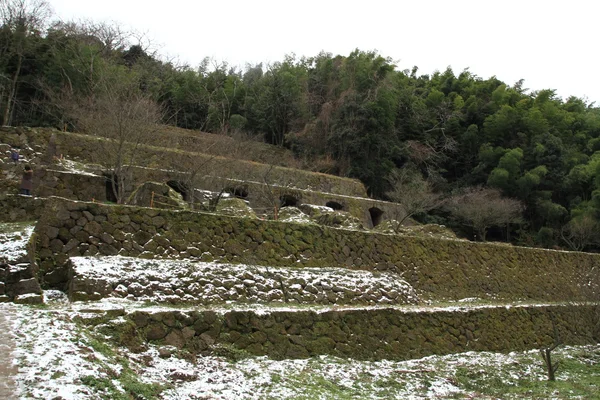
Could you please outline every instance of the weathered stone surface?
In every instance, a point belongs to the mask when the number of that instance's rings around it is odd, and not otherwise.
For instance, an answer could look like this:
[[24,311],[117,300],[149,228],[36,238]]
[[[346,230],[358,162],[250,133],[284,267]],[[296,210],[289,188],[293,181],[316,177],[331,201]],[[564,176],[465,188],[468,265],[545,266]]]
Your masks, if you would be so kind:
[[[285,267],[326,267],[363,268],[376,271],[388,271],[403,275],[416,289],[424,291],[438,298],[458,299],[468,297],[512,299],[519,298],[556,301],[585,298],[581,284],[588,272],[600,267],[600,255],[557,252],[417,237],[386,235],[330,229],[317,226],[279,223],[186,212],[170,213],[166,211],[153,210],[153,217],[144,209],[126,208],[130,222],[122,230],[136,234],[136,243],[115,240],[109,253],[118,254],[123,248],[130,253],[148,251],[146,256],[175,257],[190,255],[204,259]],[[89,221],[86,211],[95,218],[84,226],[95,232],[93,223],[97,214],[110,215],[112,207],[97,204],[75,203],[52,199],[54,210],[68,210],[68,219],[62,222],[54,215],[46,215],[40,222],[37,249],[40,261],[43,276],[61,264],[63,246],[72,239],[71,229],[79,222],[71,217],[78,212]],[[75,233],[75,238],[91,246],[83,253],[93,255],[100,245],[100,240],[86,239],[80,233]],[[64,241],[46,236],[47,225],[58,229],[65,228]],[[142,247],[151,239],[157,240],[156,254]],[[349,287],[337,286],[343,300],[353,294]],[[155,234],[149,232],[139,233],[142,224],[157,230]],[[156,217],[165,218],[166,223],[159,228],[154,225]],[[395,293],[386,288],[383,297],[394,299]],[[249,231],[261,232],[255,238],[262,241],[259,245]],[[366,301],[373,301],[374,294],[363,295]],[[165,237],[168,243],[160,244],[158,237]],[[199,237],[187,235],[195,230]],[[187,238],[201,242],[190,243]],[[194,254],[191,248],[199,249]]]
[[109,244],[104,243],[100,243],[98,247],[98,250],[101,254],[106,256],[117,255],[119,251],[113,246]]
[[166,345],[168,346],[162,346],[158,347],[159,357],[164,358],[170,358],[173,354],[177,352],[177,348],[178,347]]
[[53,239],[57,237],[59,232],[58,228],[51,226],[46,226],[45,229],[45,234],[49,239]]
[[24,279],[10,286],[10,291],[14,293],[15,296],[33,293],[34,294],[41,294],[42,292],[41,288],[36,278],[32,278],[28,279]]
[[109,233],[105,232],[104,232],[100,235],[100,239],[105,243],[110,245],[114,243],[115,241],[112,236]]
[[159,322],[152,322],[146,329],[146,336],[148,340],[157,340],[165,338],[167,335],[169,331],[165,325]]
[[44,275],[44,279],[46,283],[55,287],[59,287],[67,281],[68,277],[68,269],[65,267],[61,268],[55,268],[50,272]]
[[80,243],[80,241],[75,238],[71,238],[64,246],[62,251],[65,253],[67,253],[71,250],[77,247]]
[[[537,306],[472,308],[459,311],[438,309],[427,312],[395,309],[360,309],[322,312],[318,313],[309,310],[285,311],[275,310],[268,314],[258,314],[246,311],[228,311],[223,314],[173,311],[151,312],[146,319],[137,311],[126,316],[132,321],[143,320],[138,331],[149,340],[193,351],[204,351],[226,343],[255,355],[267,355],[275,357],[305,358],[325,354],[358,359],[403,359],[466,351],[499,351],[536,349],[553,343],[553,325],[557,329],[564,343],[578,345],[595,342],[594,336],[598,306],[588,305],[562,305],[558,306]],[[163,322],[168,322],[169,328]]]
[[184,337],[181,331],[176,330],[172,330],[164,339],[164,343],[167,345],[173,346],[177,348],[183,348],[186,342]]
[[149,321],[149,317],[147,313],[141,312],[134,312],[131,317],[132,320],[138,328],[143,328],[147,326]]
[[86,224],[83,229],[91,235],[95,237],[100,237],[100,236],[103,232],[102,226],[96,221],[91,221]]
[[156,216],[152,218],[152,225],[157,228],[161,228],[166,222],[165,218],[161,216]]
[[27,304],[32,305],[39,304],[43,304],[43,296],[39,294],[23,294],[15,297],[13,301],[18,304]]

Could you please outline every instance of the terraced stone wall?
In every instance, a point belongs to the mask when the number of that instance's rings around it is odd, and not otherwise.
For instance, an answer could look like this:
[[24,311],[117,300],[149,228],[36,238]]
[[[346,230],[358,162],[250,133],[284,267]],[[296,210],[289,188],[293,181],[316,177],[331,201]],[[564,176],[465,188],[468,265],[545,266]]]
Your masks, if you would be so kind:
[[44,209],[44,204],[46,199],[29,196],[19,195],[2,195],[0,198],[0,222],[15,222],[34,221],[39,219]]
[[211,154],[227,157],[231,157],[233,154],[237,158],[257,161],[258,162],[288,167],[293,167],[298,164],[291,151],[280,146],[272,146],[259,141],[253,141],[249,140],[241,141],[228,136],[188,130],[167,126],[163,126],[155,137],[152,144],[156,146],[165,146],[165,142],[171,147],[182,149],[186,149],[190,151],[203,152],[209,149]]
[[[107,200],[106,191],[106,182],[103,176],[88,174],[84,174],[40,168],[35,170],[34,183],[34,189],[35,195],[44,197],[55,196],[76,200],[89,201],[93,200],[103,202]],[[359,219],[365,228],[370,228],[374,225],[369,209],[374,208],[381,212],[379,222],[394,218],[397,214],[397,204],[365,198],[347,196],[283,187],[273,189],[273,196],[290,196],[300,204],[308,204],[326,206],[330,201],[342,206],[342,210]],[[270,210],[272,206],[269,199],[264,196],[266,191],[264,184],[225,179],[218,180],[208,177],[197,177],[196,188],[219,192],[225,188],[237,189],[245,191],[251,207],[258,210]],[[159,169],[139,168],[131,168],[126,193],[132,193],[140,185],[146,182],[161,182],[165,183],[172,181],[186,183],[185,177],[179,172]]]
[[91,174],[86,174],[58,171],[39,168],[34,172],[33,193],[37,196],[45,197],[56,196],[75,200],[90,201],[98,201],[103,202],[107,200],[106,191],[106,181],[105,177]]
[[[376,309],[332,310],[321,312],[308,310],[290,311],[272,310],[268,312],[240,311],[137,311],[124,315],[126,321],[131,321],[105,332],[129,340],[129,344],[141,345],[131,338],[138,334],[138,340],[185,348],[194,352],[210,352],[214,345],[230,345],[254,355],[267,355],[274,358],[303,358],[325,354],[358,359],[411,359],[436,354],[440,355],[468,351],[518,351],[549,346],[554,343],[554,325],[564,345],[578,345],[595,343],[599,341],[597,322],[598,306],[579,305],[575,306],[499,307],[429,311],[417,310],[409,311],[392,308]],[[104,322],[101,317],[94,317],[95,323]],[[123,329],[131,334],[122,335]]]
[[286,267],[337,267],[398,273],[423,296],[438,300],[474,297],[485,299],[573,301],[597,296],[600,281],[594,273],[600,270],[600,255],[596,254],[555,251],[461,241],[423,238],[327,228],[321,226],[229,217],[210,214],[75,202],[54,198],[49,200],[43,216],[36,227],[37,255],[44,284],[65,289],[68,278],[67,260],[71,256],[118,255],[151,258],[181,258]]
[[168,260],[141,260],[137,258],[115,257],[72,257],[70,261],[69,298],[74,301],[83,300],[98,300],[105,297],[125,298],[134,301],[197,305],[222,304],[234,301],[240,304],[271,303],[337,305],[389,305],[418,304],[418,298],[413,289],[396,274],[365,271],[351,271],[339,268],[307,268],[299,269],[236,265]]
[[[238,178],[262,182],[266,175],[271,183],[285,186],[291,183],[298,187],[319,191],[350,196],[367,197],[364,185],[357,180],[329,175],[239,159],[233,155],[229,158],[220,155],[200,154],[201,151],[210,151],[211,146],[198,149],[192,146],[192,151],[199,151],[194,156],[197,165],[207,164],[206,169],[218,171],[220,176]],[[33,147],[47,148],[51,135],[55,134],[55,152],[69,158],[92,163],[103,164],[103,153],[97,150],[103,141],[96,137],[42,128],[1,128],[0,133],[0,143],[16,144],[27,143]],[[176,169],[183,169],[181,162],[184,153],[190,155],[182,150],[161,146],[168,146],[172,144],[167,137],[164,141],[160,141],[154,146],[141,146],[138,152],[137,159],[143,166],[155,168]],[[183,150],[191,150],[188,146]]]

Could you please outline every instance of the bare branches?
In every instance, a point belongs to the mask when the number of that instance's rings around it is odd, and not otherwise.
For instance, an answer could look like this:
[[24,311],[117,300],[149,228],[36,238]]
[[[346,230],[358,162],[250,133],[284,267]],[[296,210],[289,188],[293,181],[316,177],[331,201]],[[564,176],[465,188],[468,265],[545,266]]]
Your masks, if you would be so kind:
[[396,231],[400,228],[406,219],[415,214],[426,212],[439,207],[444,203],[441,194],[434,192],[432,183],[428,180],[424,179],[419,172],[411,170],[408,168],[399,169],[393,170],[389,178],[388,178],[393,189],[385,194],[392,200],[401,205],[398,211]]
[[62,106],[68,116],[76,121],[78,130],[91,135],[99,137],[98,157],[100,162],[109,170],[113,193],[118,203],[123,203],[125,198],[125,184],[129,168],[136,164],[140,146],[152,142],[154,136],[157,132],[162,112],[161,108],[148,96],[139,92],[134,81],[130,81],[118,76],[108,76],[102,79],[99,86],[99,90],[87,96],[64,96]]
[[595,220],[593,216],[587,214],[582,216],[574,218],[571,221],[561,228],[561,237],[573,251],[583,251],[587,246],[600,243],[600,224]]
[[515,223],[521,221],[521,214],[524,208],[521,202],[514,199],[502,197],[499,190],[480,187],[467,188],[463,193],[453,196],[445,206],[453,215],[461,220],[465,225],[472,226],[476,231],[479,236],[479,239],[485,241],[488,226],[502,226],[509,223]]
[[0,22],[3,26],[7,26],[13,31],[21,30],[26,35],[30,34],[34,31],[40,31],[44,29],[52,14],[52,10],[49,3],[44,0],[0,0]]
[[559,335],[554,317],[551,313],[550,316],[552,322],[554,334],[554,342],[552,346],[544,349],[540,349],[541,356],[545,363],[547,368],[548,380],[551,381],[555,381],[555,373],[559,366],[559,362],[552,365],[551,352],[561,344],[560,336]]

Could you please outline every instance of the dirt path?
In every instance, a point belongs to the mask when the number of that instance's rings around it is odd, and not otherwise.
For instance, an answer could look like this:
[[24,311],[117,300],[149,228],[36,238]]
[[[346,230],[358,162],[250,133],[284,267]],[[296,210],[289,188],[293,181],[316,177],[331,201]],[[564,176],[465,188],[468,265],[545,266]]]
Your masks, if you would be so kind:
[[16,390],[14,379],[17,373],[17,367],[13,363],[13,359],[14,341],[12,335],[12,326],[9,320],[14,317],[15,313],[14,309],[11,305],[5,304],[0,304],[0,399],[12,400],[17,399]]

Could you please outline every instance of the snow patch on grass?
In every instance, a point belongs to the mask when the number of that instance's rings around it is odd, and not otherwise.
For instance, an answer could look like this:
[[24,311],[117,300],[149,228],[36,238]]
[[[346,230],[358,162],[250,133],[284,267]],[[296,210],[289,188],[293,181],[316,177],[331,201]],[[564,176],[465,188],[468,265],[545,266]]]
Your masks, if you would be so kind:
[[34,228],[34,224],[12,223],[3,223],[0,228],[0,260],[4,259],[9,263],[19,262],[27,253],[27,244],[33,232]]
[[[540,398],[578,398],[568,393],[547,385],[544,365],[537,350],[510,353],[472,352],[402,361],[363,361],[327,356],[298,360],[277,360],[261,357],[194,356],[174,350],[173,356],[161,356],[160,347],[151,345],[143,352],[137,354],[115,347],[76,324],[75,317],[85,310],[64,303],[54,294],[47,294],[46,298],[59,299],[42,308],[8,305],[0,305],[0,313],[12,315],[10,321],[16,342],[15,362],[19,367],[17,379],[19,398],[47,399],[61,397],[66,400],[110,398],[125,389],[121,377],[128,371],[134,371],[140,384],[161,386],[164,390],[156,398],[171,400],[180,399],[296,399],[367,398],[371,399],[498,398],[481,391],[479,385],[494,385],[499,388],[517,388],[528,385],[539,385],[530,395]],[[560,347],[552,353],[555,360],[576,361],[594,368],[600,361],[600,345]],[[581,374],[564,366],[557,371],[557,383],[567,383],[579,379]],[[526,398],[519,394],[505,394],[502,398]],[[111,392],[101,384],[111,385]]]

